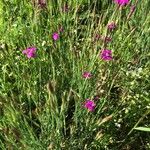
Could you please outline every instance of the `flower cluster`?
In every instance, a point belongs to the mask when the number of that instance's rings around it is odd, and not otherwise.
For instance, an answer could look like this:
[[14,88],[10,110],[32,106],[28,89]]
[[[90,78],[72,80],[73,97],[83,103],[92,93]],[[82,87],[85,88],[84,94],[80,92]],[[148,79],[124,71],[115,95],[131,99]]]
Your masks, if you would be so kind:
[[[99,96],[94,96],[94,98],[92,99],[86,99],[86,101],[84,103],[84,108],[88,109],[91,112],[95,110],[96,104],[95,102],[98,100],[99,100]],[[102,49],[99,55],[100,58],[105,61],[109,61],[113,59],[112,52],[112,50],[106,49]],[[36,53],[37,49],[36,47],[29,47],[21,52],[28,57],[26,58],[32,58],[36,57]],[[100,38],[103,41],[105,46],[106,46],[106,44],[112,41],[112,38],[108,35],[103,36],[99,34],[96,34],[94,37],[94,41],[98,41]],[[52,38],[55,42],[56,41],[60,38],[60,33],[64,31],[63,27],[61,25],[58,30],[52,34]],[[107,24],[107,30],[110,31],[110,32],[115,30],[117,26],[115,22],[114,21]],[[129,2],[129,0],[114,0],[114,2],[120,6],[124,6],[128,4]],[[82,77],[86,79],[88,79],[92,78],[92,76],[91,72],[86,71],[82,73]],[[132,5],[130,9],[130,12],[128,16],[129,18],[132,15],[135,10],[135,5]],[[44,0],[39,0],[38,3],[41,7],[44,7],[46,5],[46,1]],[[68,12],[69,7],[68,7],[67,3],[62,9],[63,12]]]

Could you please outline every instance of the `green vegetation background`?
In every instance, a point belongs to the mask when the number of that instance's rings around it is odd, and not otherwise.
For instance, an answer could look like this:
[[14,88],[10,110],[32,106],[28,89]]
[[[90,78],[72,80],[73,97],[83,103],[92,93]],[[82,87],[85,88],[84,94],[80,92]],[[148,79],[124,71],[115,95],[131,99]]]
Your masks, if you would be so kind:
[[[35,6],[31,1],[9,0],[0,0],[0,55],[1,67],[0,76],[0,147],[2,150],[9,149],[43,150],[48,149],[57,150],[62,149],[69,150],[84,150],[82,149],[101,150],[105,149],[112,150],[135,150],[139,150],[150,149],[150,136],[149,132],[144,132],[133,129],[140,126],[149,128],[150,124],[150,78],[149,74],[150,70],[150,25],[150,0],[138,1],[137,5],[135,0],[131,2],[136,5],[136,10],[131,18],[127,19],[130,9],[130,5],[126,6],[120,10],[112,1],[85,1],[87,0],[73,1],[53,0],[48,2],[46,8],[39,8],[35,2]],[[82,107],[82,103],[88,98],[92,99],[97,94],[100,98],[96,103],[96,107],[95,111],[91,113]],[[101,60],[99,57],[100,50],[104,48],[113,50],[113,61],[106,62]],[[33,59],[27,59],[22,53],[23,50],[30,46],[34,46],[38,48],[37,57]],[[112,37],[112,42],[105,44],[102,40],[94,41],[95,34]],[[107,30],[107,24],[114,20],[117,24],[117,29],[110,34]],[[60,33],[60,39],[55,42],[52,39],[52,33],[57,32],[61,25],[65,31]],[[89,70],[92,74],[92,78],[89,80],[82,79],[82,73]],[[62,8],[67,4],[69,8],[67,12],[63,12]]]

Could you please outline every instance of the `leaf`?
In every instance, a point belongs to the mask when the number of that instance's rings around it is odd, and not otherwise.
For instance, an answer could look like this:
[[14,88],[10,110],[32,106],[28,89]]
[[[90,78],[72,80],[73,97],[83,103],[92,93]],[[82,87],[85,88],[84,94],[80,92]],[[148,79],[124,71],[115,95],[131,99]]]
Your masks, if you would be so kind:
[[138,127],[134,128],[135,130],[146,131],[146,132],[150,132],[150,128],[146,127]]

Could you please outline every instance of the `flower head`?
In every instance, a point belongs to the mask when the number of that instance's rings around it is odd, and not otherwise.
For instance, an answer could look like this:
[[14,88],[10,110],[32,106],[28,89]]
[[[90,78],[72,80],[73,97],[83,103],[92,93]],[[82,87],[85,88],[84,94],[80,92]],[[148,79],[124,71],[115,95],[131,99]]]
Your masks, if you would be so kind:
[[102,51],[100,55],[101,59],[106,60],[112,60],[112,51],[110,50],[105,49],[103,50]]
[[116,27],[117,27],[115,22],[112,22],[108,24],[107,27],[111,32],[113,30],[116,29]]
[[91,73],[86,71],[87,72],[85,72],[82,74],[83,78],[87,78],[88,79],[92,77],[92,74]]
[[59,39],[59,34],[56,32],[54,32],[52,36],[52,37],[55,41]]
[[87,99],[84,103],[84,107],[88,109],[88,110],[92,112],[92,110],[93,112],[96,106],[96,104],[94,103],[95,102],[89,99]]
[[129,0],[115,0],[113,1],[119,5],[119,6],[123,6],[128,4],[129,2]]
[[36,57],[36,50],[38,50],[34,47],[28,47],[28,48],[22,51],[22,53],[26,55],[28,58],[32,58]]

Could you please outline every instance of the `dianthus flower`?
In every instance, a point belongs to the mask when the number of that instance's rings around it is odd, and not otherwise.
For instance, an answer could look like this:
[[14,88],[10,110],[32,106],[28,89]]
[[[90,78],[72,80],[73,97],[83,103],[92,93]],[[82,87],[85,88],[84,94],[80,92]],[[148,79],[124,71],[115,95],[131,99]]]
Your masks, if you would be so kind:
[[52,37],[55,41],[59,39],[59,34],[56,32],[54,32],[52,36]]
[[84,103],[84,107],[88,109],[88,110],[92,112],[92,110],[93,112],[96,106],[96,104],[94,103],[95,102],[89,99],[87,99]]
[[106,60],[112,60],[112,51],[110,50],[105,49],[103,50],[102,51],[100,55],[101,59]]
[[129,0],[114,0],[114,2],[121,6],[127,5],[129,2]]
[[38,50],[34,47],[28,47],[28,48],[22,51],[22,53],[26,55],[28,58],[32,58],[36,57],[36,50]]

